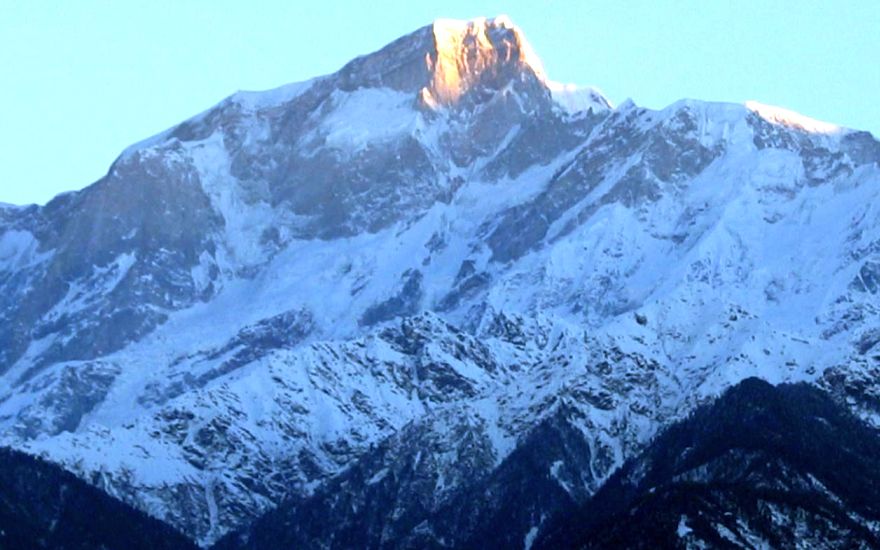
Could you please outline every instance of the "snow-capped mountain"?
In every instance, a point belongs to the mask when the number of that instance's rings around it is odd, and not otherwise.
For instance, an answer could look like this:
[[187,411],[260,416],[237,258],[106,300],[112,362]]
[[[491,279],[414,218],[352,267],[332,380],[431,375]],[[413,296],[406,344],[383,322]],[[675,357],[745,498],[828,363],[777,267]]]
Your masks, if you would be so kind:
[[[610,549],[663,548],[875,548],[880,542],[877,458],[880,454],[880,431],[869,427],[819,389],[802,384],[774,386],[752,377],[734,386],[710,404],[697,408],[688,418],[665,428],[648,446],[629,459],[592,496],[584,494],[582,474],[589,473],[590,450],[577,426],[576,409],[562,406],[530,432],[492,473],[473,483],[434,511],[420,505],[431,490],[412,490],[429,479],[420,479],[422,461],[403,455],[389,461],[390,450],[401,448],[397,443],[377,448],[309,498],[287,501],[246,528],[221,540],[216,549],[273,550],[279,548],[463,548],[504,549],[521,547]],[[415,440],[407,448],[432,449],[432,441]],[[466,432],[458,434],[463,446],[473,443]],[[461,466],[474,469],[467,460]]]
[[[39,206],[0,206],[0,425],[6,444],[42,455],[207,545],[284,501],[323,494],[353,472],[369,472],[377,484],[390,472],[415,471],[411,478],[394,477],[396,519],[387,536],[443,546],[446,537],[418,519],[448,508],[464,491],[502,476],[504,461],[563,414],[570,438],[542,460],[566,497],[583,503],[610,474],[664,426],[746,377],[809,382],[828,388],[869,421],[880,422],[877,310],[880,287],[880,143],[869,134],[837,127],[770,106],[681,101],[657,112],[628,102],[615,107],[597,90],[551,82],[519,28],[502,18],[435,22],[327,76],[262,93],[239,92],[198,116],[126,150],[96,184]],[[544,515],[537,504],[510,535],[525,544],[539,536]],[[589,450],[581,462],[571,460],[570,448]]]

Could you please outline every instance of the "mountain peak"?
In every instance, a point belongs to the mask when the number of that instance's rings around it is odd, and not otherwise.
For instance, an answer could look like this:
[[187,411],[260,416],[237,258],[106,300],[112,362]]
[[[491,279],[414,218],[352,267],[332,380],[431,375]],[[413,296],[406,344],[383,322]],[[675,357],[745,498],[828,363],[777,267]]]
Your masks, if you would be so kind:
[[530,73],[541,81],[546,81],[543,65],[519,28],[505,15],[492,18],[479,18],[468,20],[437,19],[431,27],[434,46],[425,59],[431,78],[429,85],[421,90],[422,99],[430,106],[455,104],[470,88],[488,78],[494,80],[500,77],[509,80]]
[[540,78],[545,76],[543,64],[536,54],[520,28],[506,15],[500,15],[493,18],[481,17],[469,20],[445,19],[437,19],[431,26],[438,55],[453,56],[464,54],[488,56],[492,61],[504,63],[518,63],[522,67],[530,67]]
[[[551,98],[565,110],[578,111],[589,109],[600,111],[609,109],[610,103],[598,89],[559,84],[548,79],[541,61],[521,30],[506,15],[491,18],[482,17],[468,20],[440,19],[394,41],[377,51],[351,61],[336,76],[332,83],[346,92],[364,87],[387,88],[417,95],[421,104],[431,109],[440,109],[460,105],[468,95],[478,102],[484,101],[495,92],[512,89],[521,96]],[[472,94],[476,90],[489,93]]]

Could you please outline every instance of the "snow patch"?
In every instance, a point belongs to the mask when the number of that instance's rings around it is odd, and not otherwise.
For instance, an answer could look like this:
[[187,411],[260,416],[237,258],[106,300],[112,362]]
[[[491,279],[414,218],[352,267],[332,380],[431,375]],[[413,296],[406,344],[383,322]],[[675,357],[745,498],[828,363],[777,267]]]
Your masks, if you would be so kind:
[[553,100],[569,114],[575,114],[583,112],[591,111],[595,113],[605,112],[613,109],[613,105],[598,88],[592,87],[580,87],[574,84],[565,84],[553,81],[547,81],[546,83],[551,92]]
[[560,471],[564,463],[562,460],[557,460],[551,465],[550,469],[550,473],[551,477],[555,479],[562,487],[567,493],[571,494],[572,490],[568,483],[560,476],[561,472]]
[[312,79],[310,80],[287,84],[276,88],[264,91],[240,91],[231,96],[230,100],[235,102],[242,106],[245,110],[253,112],[281,105],[292,101],[306,92],[320,79]]
[[51,252],[42,254],[38,253],[39,243],[31,232],[18,230],[8,230],[0,235],[0,271],[16,271],[46,260],[51,256]]
[[540,530],[540,526],[532,526],[526,534],[524,538],[524,550],[530,550],[534,544],[536,540]]
[[[328,146],[353,151],[357,151],[372,143],[388,140],[400,134],[412,132],[416,129],[420,116],[414,108],[412,95],[387,88],[363,88],[352,92],[334,91],[331,99],[336,109],[321,121],[320,131]],[[377,123],[376,114],[381,112],[381,122]]]
[[684,538],[690,535],[694,531],[687,524],[687,518],[685,515],[681,515],[676,531],[677,536],[680,538]]

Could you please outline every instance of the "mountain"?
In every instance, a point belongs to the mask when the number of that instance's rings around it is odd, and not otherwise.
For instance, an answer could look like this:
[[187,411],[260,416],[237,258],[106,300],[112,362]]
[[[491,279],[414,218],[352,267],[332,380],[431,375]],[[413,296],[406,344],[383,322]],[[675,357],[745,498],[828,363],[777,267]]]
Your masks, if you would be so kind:
[[822,391],[803,384],[774,387],[758,379],[747,379],[728,391],[713,404],[699,408],[685,420],[668,428],[636,457],[628,461],[584,506],[562,512],[536,543],[535,548],[873,548],[880,546],[880,431],[861,422]]
[[77,549],[116,548],[184,550],[196,547],[187,538],[160,522],[112,498],[58,467],[22,453],[7,449],[0,449],[0,547],[20,549]]
[[532,429],[496,467],[479,425],[455,420],[444,426],[406,427],[399,436],[370,450],[345,471],[306,498],[294,498],[279,505],[239,531],[227,535],[212,547],[216,550],[294,548],[521,548],[542,516],[550,517],[588,499],[598,482],[593,471],[591,449],[578,425],[577,411],[562,408]]
[[[880,545],[880,467],[880,431],[859,420],[822,390],[803,384],[774,386],[750,377],[669,427],[614,473],[595,494],[571,492],[590,477],[590,452],[568,411],[562,410],[537,426],[488,478],[467,485],[436,512],[419,505],[424,492],[411,491],[420,472],[410,457],[388,460],[396,445],[376,449],[309,499],[284,503],[241,531],[224,538],[215,549],[336,548],[513,548],[525,545],[534,548],[714,548],[872,548]],[[415,441],[411,449],[435,453],[430,441]],[[462,445],[473,444],[468,432],[458,432]],[[539,538],[534,519],[543,516],[545,525]],[[480,465],[458,464],[469,471],[478,471]]]
[[[880,423],[878,300],[880,289],[880,143],[870,134],[819,122],[775,107],[683,100],[657,112],[627,102],[615,107],[596,90],[551,82],[519,28],[503,18],[435,22],[328,75],[266,92],[239,92],[195,117],[124,151],[101,180],[82,191],[61,195],[44,206],[0,207],[0,343],[0,441],[58,464],[207,546],[285,502],[325,510],[339,486],[364,477],[397,487],[388,534],[425,546],[442,545],[448,524],[420,532],[416,519],[453,511],[467,490],[514,498],[508,467],[518,459],[555,474],[541,481],[549,500],[528,511],[507,510],[502,499],[488,503],[480,518],[517,517],[510,540],[535,540],[551,510],[582,503],[661,430],[745,378],[809,383],[828,390],[867,422]],[[548,441],[545,457],[524,446],[532,438]],[[351,531],[378,535],[379,517]],[[337,492],[336,507],[368,497]]]

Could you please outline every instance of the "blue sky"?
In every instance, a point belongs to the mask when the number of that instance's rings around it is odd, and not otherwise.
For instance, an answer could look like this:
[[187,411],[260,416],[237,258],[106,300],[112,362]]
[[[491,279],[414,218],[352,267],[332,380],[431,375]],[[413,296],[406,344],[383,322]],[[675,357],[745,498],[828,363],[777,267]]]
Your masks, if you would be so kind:
[[219,0],[75,0],[0,0],[0,151],[0,201],[13,203],[44,202],[59,192],[81,188],[100,178],[123,148],[202,111],[238,89],[266,89],[334,71],[351,58],[369,52],[439,17],[466,18],[507,13],[524,31],[554,80],[599,86],[616,104],[631,96],[637,104],[658,109],[682,97],[740,102],[752,99],[793,109],[815,118],[880,133],[880,30],[880,1],[844,1],[606,1],[575,0],[485,1],[396,1],[342,2],[334,0],[238,2]]

